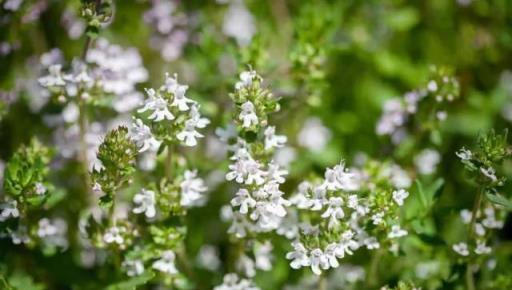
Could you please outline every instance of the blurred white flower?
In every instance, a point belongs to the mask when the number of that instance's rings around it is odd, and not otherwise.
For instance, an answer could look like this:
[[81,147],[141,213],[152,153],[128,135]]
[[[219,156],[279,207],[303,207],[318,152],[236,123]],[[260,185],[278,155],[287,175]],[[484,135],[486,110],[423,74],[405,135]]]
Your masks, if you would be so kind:
[[303,147],[307,148],[313,152],[318,153],[324,150],[324,149],[331,138],[331,131],[323,125],[320,119],[315,117],[307,119],[304,124],[298,135],[298,144]]
[[177,274],[178,272],[176,268],[174,263],[175,261],[175,255],[173,251],[169,250],[162,252],[160,259],[156,261],[152,264],[152,268],[164,273],[171,274]]
[[141,191],[134,196],[133,201],[133,202],[139,206],[136,207],[132,209],[133,213],[137,214],[144,213],[147,218],[151,218],[155,217],[156,213],[156,207],[155,192],[150,190],[142,189],[141,190]]

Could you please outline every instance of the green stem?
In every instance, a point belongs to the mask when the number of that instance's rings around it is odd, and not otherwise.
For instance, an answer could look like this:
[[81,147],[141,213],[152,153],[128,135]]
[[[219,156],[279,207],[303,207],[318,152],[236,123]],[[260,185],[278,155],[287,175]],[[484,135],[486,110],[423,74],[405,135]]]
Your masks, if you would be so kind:
[[[88,123],[86,111],[86,105],[81,93],[80,92],[78,101],[79,109],[79,143],[80,141],[79,150],[79,157],[81,161],[83,169],[85,187],[87,193],[91,193],[92,183],[89,174],[89,167],[87,157],[87,144],[85,138]],[[91,37],[87,36],[86,41],[83,48],[81,56],[81,60],[85,63],[87,53],[91,46],[94,40]],[[102,1],[101,0],[96,0],[95,4],[95,8],[98,12]],[[91,196],[93,194],[88,194]]]
[[165,175],[169,182],[170,181],[172,180],[173,168],[173,146],[174,145],[171,144],[167,145],[167,153],[165,163]]
[[475,287],[474,279],[472,271],[472,264],[470,263],[469,262],[466,269],[465,278],[466,282],[466,286],[467,290],[473,290],[477,289]]
[[[471,221],[469,225],[469,229],[468,240],[472,239],[474,235],[474,231],[478,210],[480,209],[485,189],[483,186],[479,191],[475,200],[473,208],[472,213]],[[472,272],[473,267],[472,262],[468,261],[465,278],[466,282],[466,288],[469,290],[475,290],[475,284],[473,274],[473,270]]]
[[372,258],[369,271],[368,274],[368,282],[369,286],[376,286],[379,279],[378,278],[379,263],[382,256],[382,252],[379,248],[375,253]]
[[88,174],[89,168],[87,154],[87,144],[85,136],[87,129],[87,119],[84,101],[80,99],[79,104],[79,130],[80,128],[79,137],[79,143],[80,141],[79,148],[80,152],[79,153],[79,157],[82,164],[85,181],[86,188],[89,189],[91,184],[90,179],[89,172]]
[[317,289],[320,290],[327,290],[327,281],[324,274],[321,274],[318,278],[318,285]]

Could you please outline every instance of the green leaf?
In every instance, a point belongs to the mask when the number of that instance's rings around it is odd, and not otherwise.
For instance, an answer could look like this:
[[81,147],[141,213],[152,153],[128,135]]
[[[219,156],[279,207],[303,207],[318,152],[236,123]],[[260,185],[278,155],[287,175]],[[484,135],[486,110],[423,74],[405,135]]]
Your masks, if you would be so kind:
[[419,239],[421,239],[424,243],[435,246],[442,246],[446,245],[446,243],[441,237],[437,235],[433,235],[424,233],[418,233],[417,235]]
[[512,201],[497,193],[492,193],[488,192],[487,194],[486,192],[486,198],[491,202],[497,205],[503,206],[507,211],[512,211]]
[[12,289],[19,290],[43,290],[46,288],[41,284],[35,283],[32,278],[32,277],[23,272],[15,272],[14,274],[9,277],[9,281],[8,282]]
[[420,200],[421,203],[424,208],[427,208],[427,199],[423,190],[422,184],[421,184],[420,180],[416,179],[415,183],[416,183],[418,193]]
[[144,272],[143,274],[129,279],[124,281],[109,285],[103,290],[136,290],[138,286],[146,284],[149,281],[155,276],[153,272],[147,271],[149,272]]
[[102,209],[107,209],[111,207],[113,203],[113,197],[109,194],[103,195],[105,196],[100,197],[99,202],[100,207],[104,208]]

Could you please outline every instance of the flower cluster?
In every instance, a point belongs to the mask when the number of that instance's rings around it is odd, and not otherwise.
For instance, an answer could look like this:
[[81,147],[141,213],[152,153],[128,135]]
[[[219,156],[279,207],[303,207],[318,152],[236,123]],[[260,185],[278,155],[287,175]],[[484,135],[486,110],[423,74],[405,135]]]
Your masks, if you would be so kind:
[[144,21],[150,25],[155,31],[151,37],[150,44],[154,49],[159,50],[163,59],[167,61],[172,61],[180,57],[183,49],[189,38],[189,32],[185,29],[189,21],[187,16],[182,12],[179,11],[179,1],[171,0],[151,0],[151,8],[144,13]]
[[[2,230],[0,230],[0,237],[9,237],[13,244],[25,244],[32,248],[39,243],[44,253],[49,255],[53,254],[59,249],[64,249],[68,248],[67,225],[66,221],[60,218],[49,219],[46,210],[52,208],[54,204],[64,197],[48,180],[49,168],[48,168],[52,154],[49,149],[34,138],[28,146],[21,146],[7,163],[5,169],[5,179],[3,185],[4,193],[0,207],[0,223],[2,223]],[[42,218],[34,219],[35,215]]]
[[254,284],[251,280],[245,279],[240,279],[236,274],[232,273],[224,275],[223,283],[220,285],[215,287],[214,290],[259,290],[260,288],[254,285]]
[[226,180],[236,182],[240,187],[231,202],[233,209],[232,218],[233,222],[229,232],[234,234],[238,237],[245,237],[248,230],[256,232],[266,232],[277,229],[282,219],[286,214],[286,207],[291,204],[283,197],[284,193],[280,189],[280,185],[285,182],[286,171],[270,159],[275,149],[284,146],[287,137],[275,134],[275,127],[267,125],[267,114],[277,109],[277,103],[271,93],[261,87],[262,78],[251,70],[240,73],[240,79],[235,86],[235,93],[231,94],[236,106],[235,117],[235,122],[238,126],[237,130],[219,130],[218,133],[223,141],[231,142],[232,155],[229,171],[226,175]]
[[507,131],[500,135],[491,130],[491,132],[478,138],[478,145],[474,151],[463,148],[455,153],[480,186],[472,212],[466,208],[459,213],[463,224],[467,225],[468,229],[467,240],[456,243],[452,245],[452,249],[462,257],[472,258],[476,255],[483,255],[491,253],[492,250],[488,242],[492,240],[492,231],[503,228],[506,210],[512,208],[512,203],[505,197],[499,193],[499,188],[504,185],[506,179],[504,176],[500,176],[497,170],[504,159],[510,156],[510,151],[507,142]]
[[105,39],[99,39],[94,46],[88,51],[84,61],[76,59],[72,62],[71,68],[68,72],[64,72],[62,64],[51,64],[48,69],[48,74],[39,78],[39,82],[42,86],[47,88],[58,97],[58,101],[65,102],[66,100],[78,102],[77,98],[87,101],[91,103],[105,104],[105,97],[108,97],[108,104],[115,110],[121,113],[130,111],[137,107],[143,98],[142,94],[136,91],[136,85],[146,81],[148,77],[147,71],[142,64],[142,60],[138,52],[135,48],[124,49],[118,45],[111,44]]
[[479,210],[474,218],[472,212],[466,208],[460,212],[460,216],[462,223],[473,228],[469,230],[474,233],[474,239],[471,240],[469,245],[467,242],[460,242],[452,245],[452,249],[461,256],[466,257],[473,254],[480,255],[489,254],[492,250],[490,246],[487,245],[487,241],[490,237],[491,231],[501,229],[504,225],[504,213],[498,210],[498,214],[502,217],[498,218],[496,216],[496,208],[492,205],[487,205],[483,210]]
[[[447,117],[446,104],[455,100],[459,95],[459,83],[446,69],[440,68],[433,68],[432,76],[425,86],[413,91],[405,93],[401,98],[394,98],[386,101],[383,108],[383,113],[376,127],[376,131],[378,135],[389,135],[392,139],[393,143],[398,144],[407,134],[407,128],[410,126],[417,126],[424,130],[430,131],[436,128],[438,122],[444,121]],[[417,121],[418,125],[413,123],[413,119]]]
[[[144,102],[144,105],[137,111],[144,114],[143,119],[135,119],[131,131],[131,138],[139,147],[139,152],[143,152],[150,149],[156,151],[160,143],[171,144],[180,142],[187,146],[197,146],[197,138],[204,137],[197,130],[205,127],[209,124],[209,120],[201,116],[199,111],[200,105],[195,101],[185,96],[188,86],[179,84],[177,79],[177,75],[171,76],[166,73],[165,82],[159,89],[145,89],[148,97]],[[143,120],[150,124],[146,125]]]
[[339,260],[361,248],[372,250],[387,246],[392,253],[398,250],[398,239],[409,233],[400,227],[398,211],[409,194],[404,188],[395,188],[386,176],[390,176],[386,165],[371,163],[362,170],[352,170],[345,167],[344,162],[326,170],[323,180],[313,183],[306,181],[300,184],[298,190],[290,200],[298,214],[305,221],[298,224],[297,235],[287,236],[294,239],[292,245],[294,250],[287,254],[291,267],[297,269],[310,266],[314,274],[320,275],[322,271],[339,267]]

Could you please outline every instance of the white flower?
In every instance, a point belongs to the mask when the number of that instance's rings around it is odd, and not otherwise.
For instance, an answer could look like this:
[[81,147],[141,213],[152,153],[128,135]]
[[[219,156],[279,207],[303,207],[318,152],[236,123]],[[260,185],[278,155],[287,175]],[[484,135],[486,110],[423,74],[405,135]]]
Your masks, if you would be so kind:
[[185,95],[186,92],[189,86],[185,85],[180,85],[177,81],[177,73],[171,78],[167,72],[164,78],[166,78],[164,86],[167,92],[173,94],[173,101],[170,106],[176,106],[181,111],[185,111],[189,110],[188,104],[193,104],[196,102],[187,98]]
[[399,166],[395,164],[389,168],[389,171],[391,182],[396,188],[409,188],[412,182],[411,179],[405,170],[404,170]]
[[429,149],[424,149],[415,157],[414,161],[415,165],[418,170],[419,173],[422,174],[426,175],[434,173],[438,164],[440,161],[440,155],[437,150]]
[[11,237],[12,243],[16,245],[23,244],[27,244],[31,241],[29,236],[28,235],[27,227],[24,225],[20,225],[16,230],[11,232]]
[[280,169],[280,166],[272,161],[271,161],[268,166],[267,178],[271,181],[274,181],[281,184],[285,182],[285,178],[282,176],[288,174],[287,170]]
[[341,197],[331,197],[328,202],[328,207],[326,211],[320,216],[323,218],[329,218],[329,223],[327,227],[332,228],[339,224],[339,220],[341,220],[345,215],[343,210],[341,206],[343,205],[343,201]]
[[142,108],[137,111],[140,112],[144,112],[148,110],[152,112],[148,118],[156,122],[159,122],[165,119],[168,120],[172,120],[176,118],[169,110],[167,101],[162,98],[159,93],[158,93],[153,89],[146,89],[146,94],[147,92],[149,98],[146,99]]
[[67,224],[65,220],[58,218],[51,220],[47,218],[42,218],[38,223],[37,236],[44,240],[45,244],[65,248],[68,246],[68,243],[66,235],[67,231]]
[[499,220],[496,220],[494,208],[491,206],[487,206],[484,211],[485,215],[485,219],[482,222],[483,226],[484,226],[491,229],[500,229],[504,226],[504,222]]
[[131,277],[137,276],[141,275],[144,271],[144,265],[142,261],[140,260],[127,260],[123,261],[122,266],[125,270],[127,275]]
[[135,208],[133,208],[132,212],[136,214],[145,213],[146,218],[151,218],[155,217],[156,213],[156,207],[155,192],[150,190],[142,189],[140,193],[135,194],[134,199],[133,197],[133,202],[139,206]]
[[462,211],[461,209],[460,216],[461,218],[463,223],[465,224],[469,224],[471,221],[472,217],[472,213],[471,211],[467,209],[463,209]]
[[393,239],[395,238],[399,238],[407,235],[409,233],[405,230],[401,229],[399,225],[393,225],[391,230],[388,234],[388,238]]
[[433,92],[437,91],[438,87],[438,86],[435,80],[430,80],[432,81],[429,81],[427,85],[427,89],[431,92]]
[[239,115],[239,119],[243,122],[242,126],[245,128],[249,128],[253,125],[257,125],[258,123],[258,118],[254,110],[255,109],[253,103],[249,101],[247,101],[241,105],[241,112]]
[[336,256],[336,251],[338,247],[339,246],[335,243],[328,244],[324,252],[326,258],[327,258],[329,265],[331,268],[335,268],[339,267],[339,263]]
[[245,71],[241,73],[240,74],[240,81],[239,81],[235,84],[235,88],[236,90],[240,90],[243,88],[249,88],[252,84],[254,79],[259,77],[255,71],[253,70],[249,70],[251,71]]
[[480,223],[475,223],[474,228],[475,233],[479,236],[484,236],[486,232],[484,226]]
[[160,142],[156,140],[151,132],[150,128],[146,125],[139,119],[135,119],[135,122],[131,125],[130,136],[131,140],[139,147],[139,152],[144,152],[148,150],[152,151],[156,151],[160,145]]
[[371,219],[374,225],[378,225],[382,223],[383,223],[384,212],[379,212],[375,213],[375,214],[371,216]]
[[104,242],[108,244],[115,243],[119,245],[125,244],[124,243],[124,237],[121,235],[127,231],[124,227],[115,227],[115,226],[108,229],[107,230],[103,236],[103,238]]
[[350,230],[346,230],[342,235],[341,241],[337,244],[337,246],[335,250],[335,254],[338,258],[342,258],[347,254],[351,255],[353,254],[353,250],[357,250],[360,246],[358,242],[353,239],[354,237],[354,232]]
[[0,205],[0,211],[1,209],[0,216],[0,222],[8,219],[12,217],[13,218],[18,218],[20,214],[20,213],[17,207],[17,201],[15,200],[8,200]]
[[183,130],[176,135],[177,139],[183,142],[184,141],[186,146],[192,146],[190,147],[197,145],[197,141],[196,138],[200,138],[204,136],[195,130],[197,123],[194,119],[190,119],[185,122],[185,126]]
[[229,273],[231,274],[226,274],[223,279],[223,283],[221,285],[214,287],[214,290],[260,290],[251,280],[245,279],[239,279],[239,277],[234,273]]
[[399,206],[403,206],[404,202],[405,199],[409,196],[409,192],[403,189],[400,189],[396,191],[393,191],[392,196],[394,200]]
[[221,265],[221,260],[220,260],[218,251],[216,247],[212,245],[202,245],[197,255],[196,261],[199,266],[208,270],[213,271],[211,272],[218,270]]
[[[377,124],[376,131],[378,135],[392,135],[399,131],[399,129],[403,126],[407,119],[408,113],[404,105],[400,99],[395,98],[388,100],[384,103],[383,113]],[[411,109],[411,111],[415,111],[414,107],[409,109]]]
[[331,131],[325,127],[319,118],[313,117],[306,120],[301,130],[298,135],[298,144],[303,147],[307,148],[313,152],[318,153],[324,149],[331,138]]
[[472,153],[471,151],[464,148],[463,148],[456,152],[456,155],[463,161],[467,161],[471,159],[472,157]]
[[265,137],[265,150],[270,150],[270,149],[283,147],[284,145],[287,141],[287,137],[283,135],[276,135],[275,132],[275,128],[274,126],[270,126],[265,129],[264,133]]
[[325,179],[323,185],[327,190],[336,190],[353,191],[359,189],[359,184],[354,173],[345,168],[344,163],[340,163],[333,168],[327,168],[324,175]]
[[175,259],[175,255],[173,251],[169,250],[163,252],[160,259],[156,261],[152,264],[152,268],[153,268],[161,272],[169,274],[177,274],[178,272],[176,268],[174,263]]
[[42,183],[38,182],[35,185],[35,192],[37,195],[41,195],[45,194],[47,190],[46,185],[45,187]]
[[327,258],[321,249],[317,248],[313,250],[312,249],[310,260],[311,264],[311,268],[314,274],[319,275],[321,275],[322,271],[322,270],[326,270],[330,268],[329,262]]
[[222,29],[224,34],[230,37],[235,38],[239,46],[245,46],[249,44],[253,36],[256,32],[256,28],[254,18],[250,11],[247,8],[242,1],[232,1],[227,12],[224,16],[223,26]]
[[62,67],[60,64],[53,64],[55,65],[51,65],[48,69],[49,73],[49,75],[39,78],[38,81],[42,86],[46,87],[65,86],[66,84],[61,71]]
[[474,250],[476,254],[480,255],[485,254],[489,254],[491,252],[491,248],[485,245],[485,242],[481,241],[478,241],[475,250]]
[[262,244],[256,244],[254,252],[256,269],[257,268],[266,271],[267,271],[271,270],[273,266],[272,263],[272,252],[273,248],[272,244],[268,241],[266,241]]
[[485,168],[481,167],[480,170],[483,174],[494,182],[498,181],[497,180],[497,178],[495,174],[495,169],[491,167]]
[[290,198],[290,202],[295,205],[300,209],[306,209],[311,207],[312,206],[312,202],[311,201],[307,196],[308,195],[312,185],[308,182],[304,181],[300,183],[298,187],[298,191]]
[[454,244],[452,247],[452,249],[460,255],[463,256],[467,256],[469,255],[469,251],[467,243],[461,242],[457,244]]
[[286,259],[291,260],[290,265],[293,269],[298,269],[302,267],[305,267],[310,266],[311,262],[308,256],[308,252],[307,250],[302,243],[298,242],[293,242],[292,245],[294,249],[293,251],[286,254]]
[[231,205],[234,206],[240,206],[239,212],[243,214],[247,214],[248,213],[248,209],[251,208],[255,207],[256,203],[256,201],[252,198],[247,189],[246,189],[241,188],[236,194],[236,198],[235,196],[231,201]]
[[201,107],[197,104],[192,104],[191,108],[190,106],[190,111],[189,115],[190,119],[194,121],[195,125],[195,127],[200,128],[204,128],[210,123],[209,119],[205,118],[202,117],[199,112],[199,107]]
[[226,173],[226,179],[229,181],[234,180],[238,183],[244,183],[249,185],[254,183],[261,186],[265,181],[264,176],[267,175],[265,171],[261,170],[262,165],[257,161],[253,159],[248,154],[244,149],[240,149],[242,150],[237,151],[235,155],[240,155],[235,163],[229,165],[230,172]]
[[380,248],[380,245],[378,241],[375,237],[368,237],[370,238],[366,238],[363,242],[367,249],[371,250]]
[[197,170],[189,171],[188,169],[184,174],[184,180],[180,183],[181,191],[181,202],[180,200],[181,205],[185,207],[189,207],[201,205],[204,198],[203,194],[207,189],[202,178],[197,177]]
[[231,123],[230,123],[225,127],[227,128],[220,128],[220,127],[215,130],[215,134],[219,137],[220,140],[224,142],[228,142],[231,139],[236,137],[237,135],[237,130],[235,125]]

